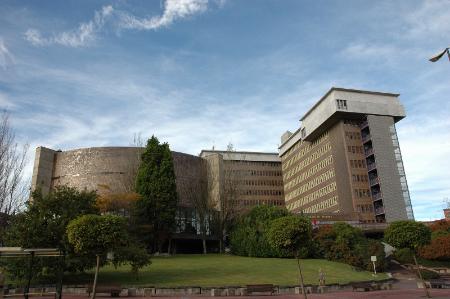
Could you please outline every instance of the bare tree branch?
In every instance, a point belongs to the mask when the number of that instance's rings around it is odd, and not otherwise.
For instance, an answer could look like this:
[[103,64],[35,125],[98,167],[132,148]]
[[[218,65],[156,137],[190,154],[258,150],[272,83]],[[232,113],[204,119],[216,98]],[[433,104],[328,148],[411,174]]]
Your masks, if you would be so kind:
[[[239,163],[239,161],[235,161],[223,159],[223,167],[222,171],[216,172],[212,172],[212,175],[222,173],[223,176],[218,178],[208,178],[213,182],[218,182],[221,186],[219,193],[219,198],[218,207],[219,211],[218,216],[218,222],[220,238],[220,251],[223,252],[223,244],[227,234],[230,229],[235,217],[239,214],[242,209],[241,202],[239,199],[240,193],[239,195],[240,190],[239,185],[242,179],[245,174],[243,169],[241,169],[232,163]],[[227,153],[224,155],[228,155],[235,151],[233,144],[229,143],[227,146]]]
[[26,155],[29,147],[28,143],[20,147],[16,141],[14,132],[10,125],[8,112],[4,111],[0,118],[0,212],[3,212],[7,214],[15,214],[23,205],[27,198],[28,186],[23,179],[23,173],[27,162]]

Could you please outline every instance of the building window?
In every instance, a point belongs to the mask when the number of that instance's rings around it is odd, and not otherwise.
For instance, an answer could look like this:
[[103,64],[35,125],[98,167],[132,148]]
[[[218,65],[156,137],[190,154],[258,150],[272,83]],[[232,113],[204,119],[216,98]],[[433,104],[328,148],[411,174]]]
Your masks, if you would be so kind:
[[336,100],[337,102],[337,108],[341,110],[347,110],[347,101],[345,100],[341,100],[340,99]]

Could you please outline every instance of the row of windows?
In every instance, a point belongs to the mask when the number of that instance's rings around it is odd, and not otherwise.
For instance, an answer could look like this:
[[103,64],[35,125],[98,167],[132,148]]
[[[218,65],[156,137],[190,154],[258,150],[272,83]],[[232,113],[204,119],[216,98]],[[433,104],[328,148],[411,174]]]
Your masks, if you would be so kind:
[[[289,150],[289,154],[283,158],[283,161],[287,161],[284,163],[282,163],[282,168],[283,170],[291,166],[292,164],[300,159],[310,151],[317,145],[318,145],[327,140],[328,140],[328,131],[321,135],[321,136],[311,143],[307,143],[302,141],[299,141],[294,147]],[[300,146],[304,145],[304,148],[302,149],[296,154],[292,157],[291,157],[290,153],[291,153],[295,152]]]
[[364,168],[366,167],[366,163],[365,160],[350,160],[350,166],[353,168]]
[[367,213],[372,212],[374,211],[373,206],[372,204],[367,204],[365,205],[357,205],[357,212],[363,213]]
[[283,186],[283,182],[280,180],[245,180],[240,182],[241,184],[249,186]]
[[361,134],[358,132],[345,132],[345,136],[350,139],[353,140],[353,139],[360,140],[361,138]]
[[254,167],[263,166],[278,167],[280,166],[280,162],[271,162],[253,161],[247,161],[239,160],[237,161],[233,160],[232,163],[235,164],[250,166],[256,166]]
[[366,175],[353,174],[352,176],[353,182],[368,182],[368,176]]
[[336,182],[334,182],[316,191],[298,199],[295,202],[296,207],[300,207],[308,204],[332,192],[336,190]]
[[352,154],[358,153],[362,154],[364,153],[363,148],[362,146],[348,146],[348,152],[350,153],[354,153]]
[[274,196],[278,196],[283,194],[284,193],[280,190],[239,190],[240,195],[251,195],[266,196],[270,196],[268,195]]
[[354,193],[355,197],[362,198],[364,198],[371,197],[370,191],[367,189],[354,189]]
[[302,173],[285,185],[285,190],[289,190],[292,187],[305,180],[329,165],[333,162],[333,157],[330,155],[312,167],[307,171]]
[[299,170],[304,169],[304,168],[312,163],[319,158],[325,153],[331,149],[331,147],[330,143],[328,143],[323,146],[313,153],[308,157],[299,163],[292,169],[285,174],[284,179],[286,181],[293,175],[297,173]]
[[315,187],[332,178],[335,176],[334,170],[332,169],[327,171],[319,176],[309,181],[293,191],[286,195],[286,200],[289,200],[297,196],[302,194]]
[[320,212],[324,210],[326,210],[330,208],[338,205],[337,195],[333,197],[328,199],[314,205],[303,210],[306,213],[315,213]]
[[280,176],[282,175],[281,171],[261,170],[243,170],[234,169],[230,170],[226,170],[225,173],[227,176],[231,175],[239,177],[250,176]]
[[281,176],[282,174],[282,172],[280,171],[274,171],[256,170],[251,170],[250,173],[250,175],[255,176]]
[[241,205],[246,206],[265,205],[269,205],[282,206],[284,205],[284,201],[280,200],[257,200],[251,199],[253,200],[243,200],[241,201]]

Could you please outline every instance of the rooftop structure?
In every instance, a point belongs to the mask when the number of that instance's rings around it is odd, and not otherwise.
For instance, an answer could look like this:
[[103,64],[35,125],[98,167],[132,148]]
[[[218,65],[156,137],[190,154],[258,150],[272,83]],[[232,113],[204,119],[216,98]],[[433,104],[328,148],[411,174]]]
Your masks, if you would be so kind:
[[333,87],[301,118],[301,125],[294,133],[286,132],[281,138],[282,145],[278,148],[282,163],[286,205],[289,210],[314,214],[321,217],[337,215],[344,216],[350,220],[357,220],[364,223],[379,222],[389,222],[402,219],[414,219],[395,127],[395,123],[405,117],[405,111],[398,98],[399,94],[339,88]]

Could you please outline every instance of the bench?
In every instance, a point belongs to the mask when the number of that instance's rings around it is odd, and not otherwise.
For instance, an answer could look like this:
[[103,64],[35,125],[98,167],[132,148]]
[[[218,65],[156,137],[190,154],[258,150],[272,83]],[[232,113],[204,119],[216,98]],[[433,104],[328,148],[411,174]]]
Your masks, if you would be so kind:
[[371,291],[373,287],[371,282],[362,282],[360,283],[353,283],[352,286],[352,290],[354,291],[358,291],[362,289],[362,291],[366,292],[367,291]]
[[[57,297],[57,293],[55,292],[37,292],[35,293],[27,293],[28,296],[31,297],[53,297],[56,299]],[[18,297],[22,298],[25,297],[26,294],[24,293],[17,293],[13,294],[9,294],[3,295],[3,298],[13,298]]]
[[[112,296],[110,297],[119,297],[120,293],[121,293],[122,289],[120,286],[116,285],[97,285],[96,288],[96,294],[103,293],[105,294],[108,293]],[[93,286],[91,285],[90,284],[87,288],[87,292],[89,296],[90,296],[93,291]]]
[[276,288],[275,287],[273,284],[257,284],[255,285],[247,285],[246,288],[246,295],[248,295],[256,292],[261,293],[270,293],[271,296],[274,292],[275,293]]
[[432,279],[430,280],[429,281],[429,286],[432,288],[446,288],[444,289],[450,288],[450,282],[440,279]]

